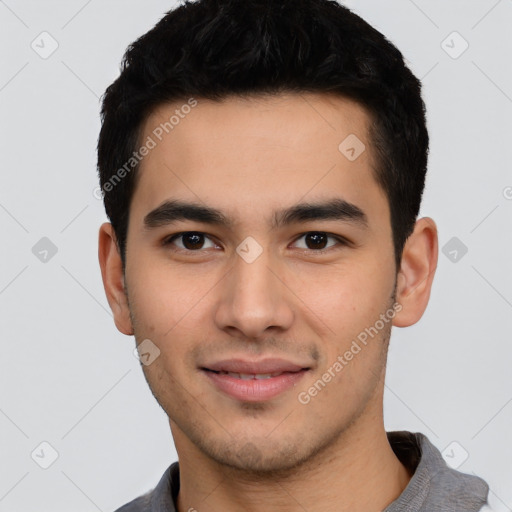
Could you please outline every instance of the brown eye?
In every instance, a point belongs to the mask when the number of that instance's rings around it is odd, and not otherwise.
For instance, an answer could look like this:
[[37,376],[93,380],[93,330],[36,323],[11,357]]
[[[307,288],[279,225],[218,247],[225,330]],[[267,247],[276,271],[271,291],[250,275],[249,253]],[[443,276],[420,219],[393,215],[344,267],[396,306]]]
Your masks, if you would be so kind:
[[[176,245],[179,249],[191,251],[197,251],[204,248],[209,248],[205,246],[205,241],[210,240],[204,233],[198,232],[184,232],[173,236],[167,239],[164,243],[164,245]],[[209,247],[214,247],[215,245],[210,241]],[[179,242],[181,239],[181,243]]]
[[325,233],[319,232],[313,232],[305,235],[306,244],[309,249],[324,249],[327,243],[328,237]]
[[[333,247],[337,245],[345,245],[344,240],[339,237],[334,236],[324,232],[316,231],[312,231],[304,234],[296,240],[295,245],[300,240],[304,239],[304,243],[298,246],[301,249],[316,251],[321,251]],[[335,241],[329,245],[329,239]]]

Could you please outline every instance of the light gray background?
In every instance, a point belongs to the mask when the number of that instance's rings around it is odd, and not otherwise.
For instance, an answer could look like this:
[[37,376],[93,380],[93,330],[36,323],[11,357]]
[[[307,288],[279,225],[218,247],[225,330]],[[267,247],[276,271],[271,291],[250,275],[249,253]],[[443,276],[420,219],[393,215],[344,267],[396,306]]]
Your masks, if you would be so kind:
[[[133,356],[134,339],[120,334],[115,328],[102,286],[97,258],[98,225],[106,219],[101,202],[92,194],[97,185],[95,148],[99,129],[99,97],[118,74],[118,64],[127,45],[151,27],[176,3],[169,1],[85,0],[52,1],[0,0],[0,217],[2,241],[0,256],[0,511],[110,511],[153,487],[176,456],[167,419],[148,389],[137,359]],[[419,324],[406,329],[393,329],[385,399],[386,429],[424,432],[447,457],[459,462],[468,454],[459,470],[483,476],[491,486],[491,503],[496,511],[512,511],[512,380],[511,376],[512,336],[512,185],[511,160],[512,70],[512,0],[447,1],[443,0],[354,0],[347,4],[392,40],[401,50],[415,73],[423,79],[431,141],[430,166],[421,214],[435,218],[439,229],[440,256],[429,307]],[[59,249],[43,263],[31,250],[45,236]],[[31,48],[32,41],[48,50],[51,42],[40,33],[46,30],[58,43],[58,49],[45,60]],[[441,250],[454,236],[467,247],[468,253],[446,256]],[[51,450],[41,442],[47,441],[60,456],[47,470],[35,463],[51,462]],[[470,45],[467,50],[455,59],[465,43],[454,30]]]

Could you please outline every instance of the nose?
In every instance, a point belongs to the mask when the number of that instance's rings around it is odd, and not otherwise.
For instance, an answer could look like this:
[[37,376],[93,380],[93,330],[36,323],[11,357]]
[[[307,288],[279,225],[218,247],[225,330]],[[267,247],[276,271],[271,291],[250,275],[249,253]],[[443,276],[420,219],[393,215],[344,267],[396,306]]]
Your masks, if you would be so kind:
[[215,322],[218,328],[247,339],[255,339],[269,334],[272,329],[279,332],[286,331],[292,325],[294,316],[291,302],[294,295],[287,287],[284,282],[283,269],[279,265],[273,264],[268,253],[264,251],[256,260],[249,263],[236,254],[234,265],[224,278],[222,285],[219,289],[219,298],[215,312]]

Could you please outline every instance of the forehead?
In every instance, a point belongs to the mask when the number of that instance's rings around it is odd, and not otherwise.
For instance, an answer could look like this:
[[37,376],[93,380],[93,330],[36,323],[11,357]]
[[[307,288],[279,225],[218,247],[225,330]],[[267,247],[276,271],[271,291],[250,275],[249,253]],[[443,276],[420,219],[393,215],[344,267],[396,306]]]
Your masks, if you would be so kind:
[[368,210],[369,216],[381,216],[387,208],[386,196],[374,180],[372,151],[368,135],[369,115],[359,104],[339,96],[308,93],[290,93],[270,96],[232,97],[216,102],[199,98],[161,105],[152,112],[143,125],[140,139],[143,144],[151,140],[152,148],[141,161],[138,180],[131,207],[141,216],[170,198],[204,203],[238,217],[250,211],[254,221],[266,218],[265,212],[302,201],[310,201],[337,195]]

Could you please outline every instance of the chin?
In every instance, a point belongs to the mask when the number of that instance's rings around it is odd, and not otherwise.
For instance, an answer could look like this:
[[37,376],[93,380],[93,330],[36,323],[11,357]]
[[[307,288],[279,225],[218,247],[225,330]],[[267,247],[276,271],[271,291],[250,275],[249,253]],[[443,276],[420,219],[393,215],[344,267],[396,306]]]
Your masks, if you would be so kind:
[[307,447],[303,439],[296,439],[293,443],[288,439],[276,439],[272,441],[263,435],[260,439],[254,438],[243,440],[225,440],[215,443],[209,442],[204,438],[195,441],[196,446],[208,457],[228,471],[232,470],[239,477],[244,474],[249,478],[269,479],[284,478],[291,476],[296,476],[298,468],[306,464],[312,463],[315,456],[325,448],[323,444],[317,447]]
[[278,475],[284,475],[290,473],[294,473],[297,466],[301,464],[302,460],[296,449],[290,447],[282,446],[278,449],[275,447],[263,447],[255,442],[251,441],[237,447],[235,451],[226,452],[216,461],[222,464],[237,471],[237,473],[246,473],[247,475],[258,476],[261,478],[270,477],[274,478]]

